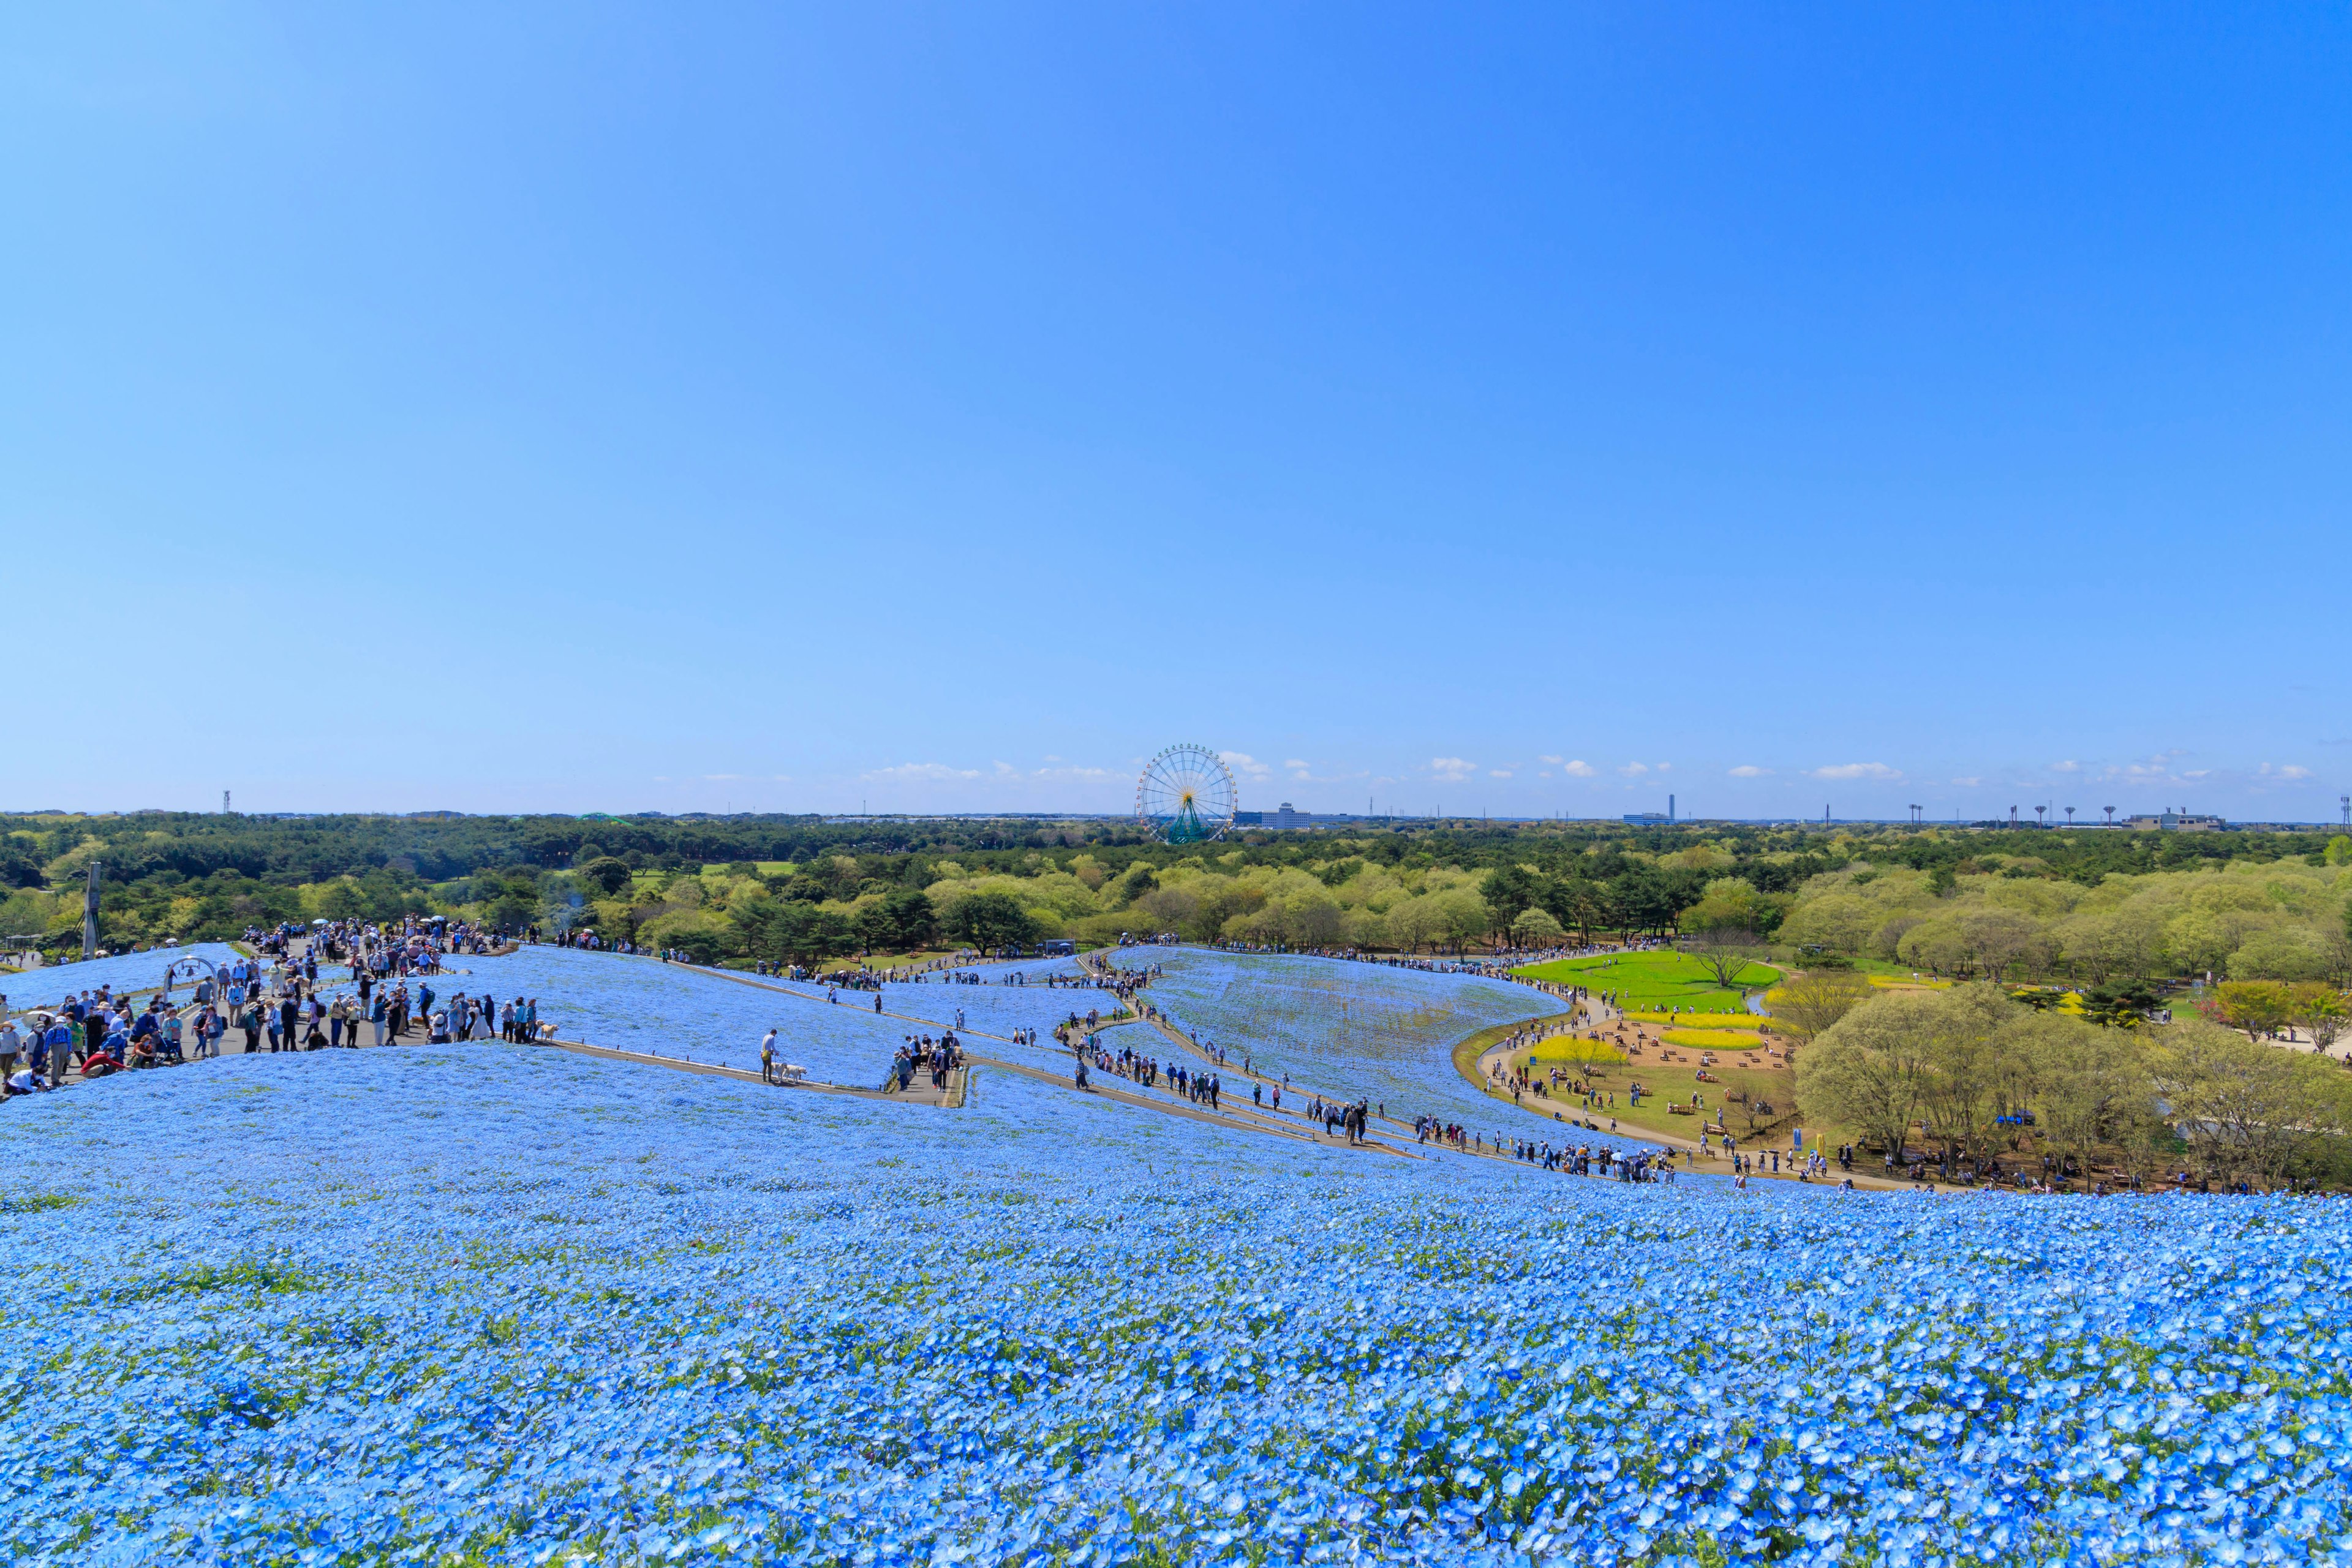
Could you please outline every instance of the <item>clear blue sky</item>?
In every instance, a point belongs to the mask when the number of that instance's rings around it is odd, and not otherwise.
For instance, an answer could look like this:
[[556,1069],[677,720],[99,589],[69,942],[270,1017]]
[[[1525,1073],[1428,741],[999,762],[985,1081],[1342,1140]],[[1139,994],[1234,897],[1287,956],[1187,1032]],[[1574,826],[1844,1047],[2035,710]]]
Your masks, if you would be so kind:
[[0,805],[279,809],[1122,809],[1139,760],[1179,739],[1234,752],[1247,805],[1592,815],[1678,804],[1705,815],[1993,815],[2018,802],[2330,819],[2352,773],[2341,665],[2352,289],[2352,19],[2320,7],[436,6],[21,6],[1,22],[0,503],[14,685]]

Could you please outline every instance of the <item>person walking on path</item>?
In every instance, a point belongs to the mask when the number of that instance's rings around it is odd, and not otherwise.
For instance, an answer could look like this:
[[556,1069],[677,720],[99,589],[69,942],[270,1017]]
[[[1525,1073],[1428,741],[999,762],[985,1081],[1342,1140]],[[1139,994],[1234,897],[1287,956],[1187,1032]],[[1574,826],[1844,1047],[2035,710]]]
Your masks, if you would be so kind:
[[778,1031],[772,1026],[760,1043],[760,1055],[762,1080],[771,1083],[774,1082],[773,1068],[774,1044]]

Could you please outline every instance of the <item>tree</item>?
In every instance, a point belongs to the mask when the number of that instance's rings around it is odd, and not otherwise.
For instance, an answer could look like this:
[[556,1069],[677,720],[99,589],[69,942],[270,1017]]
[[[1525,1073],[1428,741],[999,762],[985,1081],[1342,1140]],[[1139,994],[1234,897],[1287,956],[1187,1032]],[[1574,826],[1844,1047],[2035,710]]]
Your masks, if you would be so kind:
[[2301,931],[2269,931],[2255,933],[2227,958],[2227,972],[2232,980],[2314,981],[2328,973],[2328,956]]
[[1728,930],[1749,933],[1758,940],[1769,940],[1786,917],[1786,900],[1760,893],[1745,878],[1719,877],[1706,883],[1702,898],[1681,913],[1677,924],[1685,933]]
[[2019,1103],[2030,1090],[2030,1068],[2018,1058],[2012,1022],[2031,1016],[2016,1006],[1997,985],[1979,982],[1937,994],[1922,1016],[1926,1026],[1918,1044],[1928,1068],[1921,1092],[1922,1117],[1928,1133],[1942,1142],[1948,1155],[1982,1147],[1998,1117]]
[[1287,915],[1292,941],[1304,947],[1324,947],[1337,944],[1344,931],[1344,912],[1337,900],[1325,894],[1316,893],[1294,899],[1287,906]]
[[1433,900],[1426,896],[1398,900],[1387,911],[1386,921],[1391,939],[1408,952],[1417,952],[1422,944],[1442,930],[1442,921]]
[[1510,932],[1514,943],[1521,949],[1546,949],[1558,945],[1566,934],[1560,923],[1547,910],[1538,905],[1522,910],[1510,923]]
[[674,910],[647,923],[644,934],[653,947],[682,952],[694,963],[709,966],[742,950],[742,938],[737,927],[716,912],[699,910]]
[[2290,1022],[2291,1006],[2286,987],[2272,981],[2226,981],[2215,987],[2215,1007],[2221,1020],[2232,1028],[2245,1031],[2250,1039],[2275,1033]]
[[632,879],[631,869],[625,863],[615,858],[605,856],[591,860],[580,868],[580,874],[608,896],[617,895],[629,886]]
[[1429,901],[1436,905],[1436,913],[1441,922],[1440,932],[1459,950],[1471,940],[1494,928],[1495,914],[1479,895],[1466,889],[1456,889],[1430,896]]
[[358,886],[347,878],[341,878],[328,885],[321,892],[319,902],[320,915],[331,920],[349,920],[364,913],[366,900]]
[[984,952],[1025,945],[1036,940],[1036,921],[1011,893],[990,890],[969,894],[955,904],[947,921],[950,936]]
[[1580,941],[1589,942],[1591,929],[1605,916],[1606,901],[1601,890],[1580,874],[1574,874],[1545,883],[1541,906],[1564,926],[1575,929]]
[[1199,900],[1182,888],[1155,887],[1138,897],[1137,905],[1149,923],[1138,921],[1135,928],[1153,932],[1186,931],[1193,925]]
[[888,947],[896,933],[896,924],[887,908],[879,900],[861,902],[853,909],[849,916],[850,930],[860,950],[869,952]]
[[2081,994],[2080,1003],[2085,1021],[2103,1026],[2135,1027],[2144,1021],[2147,1014],[2158,1005],[2158,998],[2144,980],[2132,979],[2111,984],[2098,985]]
[[1478,891],[1504,926],[1512,923],[1520,913],[1538,901],[1544,889],[1541,877],[1526,867],[1507,864],[1489,871],[1480,883]]
[[1856,1129],[1866,1142],[1900,1153],[1926,1092],[1930,1069],[1924,1044],[1936,999],[1916,994],[1888,994],[1852,1011],[1819,1036],[1798,1058],[1795,1068],[1797,1102],[1807,1122],[1841,1123]]
[[2332,1063],[2313,1056],[2263,1046],[2198,1018],[2162,1030],[2156,1059],[2156,1087],[2168,1103],[2174,1125],[2210,1171],[2274,1183],[2304,1143],[2315,1136],[2341,1134],[2344,1125],[2344,1074]]
[[2134,1126],[2152,1117],[2152,1089],[2141,1046],[2133,1036],[2052,1012],[2026,1020],[2020,1029],[2020,1048],[2033,1059],[2037,1085],[2036,1106],[2045,1137],[2085,1170],[2096,1146],[2128,1143]]
[[899,889],[885,896],[881,906],[889,920],[889,944],[902,952],[928,947],[938,935],[938,921],[935,910],[928,895],[919,889]]
[[1850,971],[1811,969],[1788,979],[1773,993],[1769,1005],[1773,1023],[1802,1042],[1816,1038],[1873,994],[1873,987],[1861,976]]
[[1635,866],[1609,885],[1608,895],[1612,914],[1620,928],[1627,931],[1664,931],[1674,924],[1679,909],[1674,900],[1674,889],[1657,870],[1648,866]]
[[1216,940],[1234,916],[1254,914],[1267,902],[1267,891],[1261,886],[1235,881],[1212,879],[1211,885],[1200,893],[1192,921],[1192,933],[1198,940]]
[[2305,983],[2289,986],[2286,999],[2288,1020],[2309,1035],[2317,1051],[2327,1054],[2347,1026],[2347,1012],[2342,997],[2329,985]]
[[1756,961],[1759,952],[1754,932],[1746,929],[1718,926],[1702,931],[1685,942],[1684,950],[1713,975],[1718,985],[1727,988],[1737,986],[1739,975]]

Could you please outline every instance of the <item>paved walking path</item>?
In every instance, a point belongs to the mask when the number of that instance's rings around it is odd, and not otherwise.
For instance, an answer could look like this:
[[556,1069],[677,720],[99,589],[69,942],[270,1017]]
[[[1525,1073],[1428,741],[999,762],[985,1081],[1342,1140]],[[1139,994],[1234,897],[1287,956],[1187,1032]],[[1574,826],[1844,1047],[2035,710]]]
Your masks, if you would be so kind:
[[[1335,1146],[1348,1146],[1345,1140],[1295,1129],[1272,1119],[1259,1108],[1233,1105],[1212,1109],[1203,1102],[1184,1102],[1109,1086],[1101,1071],[1091,1072],[1087,1089],[1079,1091],[1073,1075],[967,1051],[963,1054],[968,1064],[998,1068],[1070,1089],[1168,1114]],[[818,1005],[838,1005],[821,996],[757,977],[716,968],[681,966],[774,994],[793,997]],[[955,1027],[940,1021],[884,1009],[879,1016],[945,1031]],[[964,1028],[953,1029],[960,1038],[986,1038],[1014,1044],[1009,1037],[982,1030]],[[1370,1141],[1361,1146],[1391,1155],[1404,1155],[1403,1150]]]

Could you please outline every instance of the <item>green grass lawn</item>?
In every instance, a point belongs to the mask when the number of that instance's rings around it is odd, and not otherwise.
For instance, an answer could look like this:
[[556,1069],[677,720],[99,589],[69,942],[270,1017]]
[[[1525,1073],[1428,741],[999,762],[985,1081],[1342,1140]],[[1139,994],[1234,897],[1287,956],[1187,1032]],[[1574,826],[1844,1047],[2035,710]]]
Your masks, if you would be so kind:
[[[1562,960],[1520,968],[1515,973],[1558,984],[1582,984],[1596,992],[1614,992],[1624,1005],[1644,1011],[1672,1006],[1745,1015],[1739,990],[1719,986],[1713,974],[1696,959],[1677,952],[1649,952]],[[1764,963],[1749,963],[1736,978],[1749,989],[1766,988],[1783,978],[1780,971]]]

